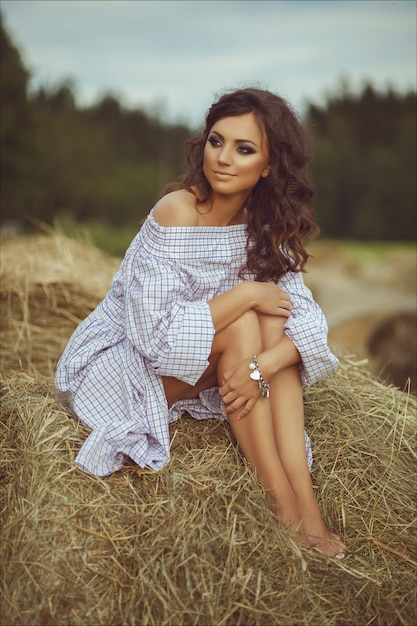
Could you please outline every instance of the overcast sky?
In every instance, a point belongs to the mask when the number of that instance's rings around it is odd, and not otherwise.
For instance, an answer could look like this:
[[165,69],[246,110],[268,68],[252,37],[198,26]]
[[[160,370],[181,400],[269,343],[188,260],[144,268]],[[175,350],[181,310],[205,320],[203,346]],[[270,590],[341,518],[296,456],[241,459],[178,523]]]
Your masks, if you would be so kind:
[[343,77],[347,77],[356,92],[367,79],[380,90],[390,86],[399,91],[416,89],[416,1],[340,0],[315,1],[205,0],[1,0],[1,10],[5,25],[32,75],[32,86],[51,86],[70,78],[73,82],[78,102],[89,105],[105,93],[113,93],[126,105],[155,109],[166,119],[198,125],[216,95],[224,89],[256,84],[288,98],[301,114],[306,102],[323,103],[327,92],[334,92]]

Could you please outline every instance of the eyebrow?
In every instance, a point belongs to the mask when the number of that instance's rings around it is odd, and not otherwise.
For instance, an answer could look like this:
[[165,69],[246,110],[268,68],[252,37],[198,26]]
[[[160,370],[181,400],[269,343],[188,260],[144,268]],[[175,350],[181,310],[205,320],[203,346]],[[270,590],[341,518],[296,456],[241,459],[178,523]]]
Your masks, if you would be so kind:
[[[237,139],[236,138],[235,143],[249,143],[253,145],[258,148],[258,146],[254,141],[247,139]],[[221,139],[224,140],[224,136],[219,132],[215,130],[211,132],[216,135]]]

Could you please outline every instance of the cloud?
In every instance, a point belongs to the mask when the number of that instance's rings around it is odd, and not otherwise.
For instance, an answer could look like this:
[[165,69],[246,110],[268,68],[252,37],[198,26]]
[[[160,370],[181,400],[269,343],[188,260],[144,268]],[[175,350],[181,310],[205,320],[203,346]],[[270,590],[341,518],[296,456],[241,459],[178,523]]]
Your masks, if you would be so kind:
[[132,1],[118,0],[2,0],[2,11],[12,36],[24,54],[24,59],[34,76],[33,85],[51,83],[72,76],[82,102],[90,102],[106,91],[117,93],[132,105],[166,102],[166,115],[197,123],[218,90],[254,82],[281,93],[299,107],[305,99],[318,100],[343,74],[358,82],[367,78],[381,86],[390,83],[401,89],[415,88],[416,62],[415,2],[387,2],[354,0],[349,2],[218,0],[181,1],[175,0]]

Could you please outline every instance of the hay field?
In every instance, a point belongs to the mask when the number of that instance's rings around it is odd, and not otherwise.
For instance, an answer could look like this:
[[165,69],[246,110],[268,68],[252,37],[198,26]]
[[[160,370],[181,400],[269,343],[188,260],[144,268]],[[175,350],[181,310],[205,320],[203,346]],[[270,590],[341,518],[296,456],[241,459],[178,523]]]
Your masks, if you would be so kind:
[[52,380],[56,360],[74,327],[105,294],[119,263],[83,241],[73,241],[55,233],[2,242],[1,290],[2,423],[1,434],[1,625],[17,625],[290,626],[398,625],[413,626],[417,623],[416,572],[416,398],[376,379],[353,355],[342,355],[338,374],[305,391],[306,417],[315,456],[313,479],[326,521],[347,543],[348,555],[340,562],[287,542],[265,505],[262,490],[235,446],[227,425],[210,420],[198,424],[185,416],[172,427],[172,464],[157,474],[132,465],[106,479],[91,478],[74,468],[73,459],[88,431],[55,402]]

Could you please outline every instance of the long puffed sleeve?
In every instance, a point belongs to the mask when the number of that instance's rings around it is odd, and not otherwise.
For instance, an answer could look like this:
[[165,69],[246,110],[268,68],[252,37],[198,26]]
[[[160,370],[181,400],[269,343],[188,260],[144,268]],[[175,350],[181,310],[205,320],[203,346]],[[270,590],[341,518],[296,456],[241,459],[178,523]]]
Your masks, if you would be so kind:
[[206,300],[193,301],[191,290],[186,278],[174,263],[165,260],[152,258],[143,254],[126,258],[122,268],[124,289],[125,319],[126,336],[140,353],[148,360],[156,374],[163,376],[172,376],[194,386],[209,364],[208,359],[210,354],[215,331],[209,306]]
[[284,329],[285,333],[294,343],[301,357],[300,371],[303,384],[310,385],[335,372],[338,366],[338,359],[332,354],[327,343],[328,326],[323,312],[314,300],[311,292],[305,285],[301,273],[289,272],[280,280],[279,284],[291,297],[291,314],[286,323]]

